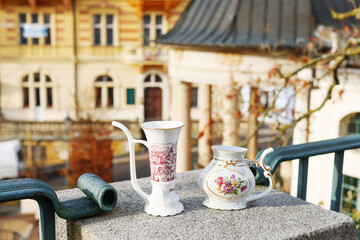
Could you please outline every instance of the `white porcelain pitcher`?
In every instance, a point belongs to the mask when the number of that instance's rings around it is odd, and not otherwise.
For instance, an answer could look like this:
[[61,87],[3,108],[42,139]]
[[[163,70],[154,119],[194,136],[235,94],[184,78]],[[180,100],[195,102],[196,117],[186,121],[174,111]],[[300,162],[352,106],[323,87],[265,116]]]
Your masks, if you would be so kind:
[[[198,182],[201,189],[205,192],[206,196],[205,200],[203,203],[206,207],[225,210],[236,209],[242,209],[246,207],[247,202],[264,197],[265,196],[270,193],[273,188],[273,178],[270,172],[270,168],[264,164],[264,157],[274,150],[272,148],[266,149],[261,155],[259,160],[253,160],[251,161],[244,158],[247,152],[246,148],[216,145],[217,146],[212,146],[213,158],[211,162],[206,166],[199,178]],[[268,188],[260,194],[254,194],[255,184],[255,178],[249,167],[254,162],[258,168],[260,165],[264,170],[264,176],[269,179],[270,183]]]
[[[132,185],[137,194],[145,201],[145,212],[152,215],[161,216],[175,215],[183,211],[184,207],[179,200],[180,199],[175,190],[176,159],[177,151],[177,142],[181,130],[184,125],[182,122],[172,121],[154,121],[142,123],[141,126],[145,133],[147,141],[139,140],[135,140],[128,129],[123,124],[113,121],[112,125],[121,129],[125,132],[129,142],[130,162],[130,173]],[[151,195],[146,194],[140,187],[137,181],[135,162],[135,144],[137,143],[145,144],[149,151],[149,158],[150,162],[152,191]]]

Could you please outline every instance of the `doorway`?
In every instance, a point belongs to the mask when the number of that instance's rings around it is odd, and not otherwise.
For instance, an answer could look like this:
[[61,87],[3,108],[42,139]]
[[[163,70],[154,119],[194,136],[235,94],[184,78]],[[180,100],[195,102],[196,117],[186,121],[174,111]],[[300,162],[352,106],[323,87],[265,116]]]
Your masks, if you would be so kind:
[[144,121],[149,121],[162,120],[162,91],[160,87],[146,87],[144,91]]

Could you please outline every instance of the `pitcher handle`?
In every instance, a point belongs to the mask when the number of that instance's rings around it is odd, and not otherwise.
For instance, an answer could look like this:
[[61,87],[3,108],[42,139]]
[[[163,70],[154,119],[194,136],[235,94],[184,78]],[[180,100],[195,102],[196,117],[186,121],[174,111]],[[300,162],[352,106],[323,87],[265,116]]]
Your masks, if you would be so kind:
[[255,160],[249,161],[249,166],[250,166],[254,163],[256,163],[256,167],[262,166],[261,167],[263,168],[264,172],[264,176],[269,179],[269,186],[266,190],[259,194],[251,194],[247,199],[247,201],[251,201],[264,197],[270,193],[274,186],[274,182],[273,177],[270,172],[270,168],[269,166],[265,166],[264,159],[268,154],[274,151],[273,148],[268,148],[262,153],[259,160]]
[[137,193],[145,202],[145,203],[149,203],[148,202],[149,195],[144,192],[139,185],[137,179],[136,171],[135,158],[135,145],[136,143],[140,143],[144,145],[148,148],[148,144],[147,141],[141,140],[137,140],[133,138],[128,128],[124,125],[118,122],[114,121],[113,120],[112,125],[123,130],[126,135],[128,139],[129,145],[130,165],[130,172],[131,182],[134,189]]

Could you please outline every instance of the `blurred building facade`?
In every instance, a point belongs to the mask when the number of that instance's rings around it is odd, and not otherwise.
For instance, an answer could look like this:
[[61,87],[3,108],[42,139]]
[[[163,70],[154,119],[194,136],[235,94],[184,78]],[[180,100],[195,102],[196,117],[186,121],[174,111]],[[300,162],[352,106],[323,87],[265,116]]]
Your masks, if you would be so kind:
[[[299,2],[295,0],[283,1],[266,1],[238,0],[230,1],[214,0],[210,2],[203,0],[193,0],[176,25],[170,32],[158,38],[158,42],[170,47],[169,64],[169,73],[172,85],[174,89],[172,96],[172,118],[185,123],[178,147],[179,160],[177,166],[177,170],[189,170],[193,167],[190,153],[191,137],[191,109],[189,104],[191,97],[191,88],[197,84],[199,91],[199,127],[201,134],[199,141],[199,153],[198,164],[205,167],[211,159],[210,143],[213,136],[210,126],[217,117],[221,119],[223,126],[222,132],[222,145],[238,146],[240,142],[239,136],[240,120],[246,112],[248,119],[247,129],[242,129],[248,136],[252,134],[256,128],[257,119],[261,117],[261,111],[272,101],[272,97],[281,87],[282,82],[278,77],[271,78],[269,72],[278,66],[282,66],[282,71],[289,72],[300,66],[299,62],[292,61],[289,57],[293,54],[298,54],[300,49],[304,48],[311,38],[314,27],[310,1]],[[248,144],[248,158],[255,158],[258,151],[257,133]],[[289,115],[290,122],[292,113],[290,108]],[[284,106],[289,101],[286,97]],[[275,121],[277,116],[273,110]]]
[[[167,119],[169,114],[169,87],[167,73],[167,54],[165,49],[156,46],[153,40],[158,36],[167,32],[175,23],[189,1],[170,1],[96,1],[86,0],[30,1],[22,0],[10,1],[4,0],[1,5],[0,14],[0,28],[1,110],[4,119],[26,121],[62,121],[68,114],[72,119],[90,117],[96,120],[106,120],[117,119],[122,120]],[[144,102],[155,102],[156,110],[142,109]]]
[[[294,134],[293,143],[297,144],[331,139],[348,135],[360,133],[360,108],[358,104],[353,104],[360,101],[359,93],[360,89],[359,79],[360,71],[358,68],[341,68],[338,72],[340,84],[335,87],[332,94],[332,97],[320,111],[314,113],[309,120],[300,122],[295,129]],[[334,161],[334,154],[329,154],[311,157],[309,161],[307,197],[307,201],[324,206],[325,208],[330,209],[331,201],[330,196],[331,196]],[[342,188],[341,209],[342,212],[350,213],[354,210],[360,211],[360,181],[359,162],[360,154],[359,149],[345,151],[344,155],[343,172],[344,175]],[[320,81],[317,85],[310,88],[303,88],[296,98],[296,104],[295,113],[299,115],[307,112],[309,108],[314,109],[322,102],[327,93],[328,88],[332,81],[332,76]],[[292,171],[291,175],[292,179],[291,193],[296,196],[297,188],[298,164],[296,160],[292,167]],[[321,75],[321,70],[316,73]]]
[[[170,80],[176,90],[172,96],[175,110],[182,107],[182,111],[172,111],[173,118],[186,123],[181,137],[179,143],[181,161],[177,166],[183,170],[191,169],[189,124],[191,115],[189,105],[190,89],[193,84],[199,85],[199,129],[203,130],[202,137],[199,141],[199,160],[204,167],[208,164],[211,151],[209,141],[212,135],[208,126],[214,114],[213,104],[214,88],[220,93],[221,103],[221,116],[224,124],[223,145],[238,145],[239,124],[237,120],[238,98],[239,88],[234,87],[249,84],[264,90],[279,87],[280,82],[268,77],[269,70],[280,65],[283,72],[291,72],[300,67],[291,60],[291,53],[298,48],[305,48],[314,36],[333,53],[341,51],[341,28],[360,25],[355,13],[360,9],[354,9],[354,4],[359,6],[360,1],[349,2],[341,0],[327,1],[308,0],[304,1],[287,0],[289,1],[273,0],[269,1],[241,0],[226,2],[219,0],[208,1],[204,0],[193,0],[174,28],[167,34],[159,38],[158,42],[171,46],[169,61]],[[321,110],[315,113],[306,121],[302,121],[296,126],[292,140],[294,144],[330,139],[360,132],[360,109],[358,104],[353,104],[360,101],[359,90],[359,62],[358,57],[349,61],[355,66],[341,66],[338,71],[340,84],[335,87],[332,97]],[[309,182],[307,190],[307,201],[329,208],[333,170],[333,161],[330,155],[312,157],[309,163]],[[343,172],[342,207],[344,212],[348,212],[352,209],[360,210],[360,197],[359,150],[346,151]],[[328,77],[310,87],[300,87],[302,93],[295,96],[295,117],[317,108],[327,94],[332,77]],[[298,166],[295,160],[295,164],[281,163],[280,174],[285,183],[283,189],[296,195]],[[297,74],[297,79],[306,82],[314,82],[314,75],[322,76],[323,72],[316,68],[303,70]],[[350,17],[344,19],[334,19],[331,10]],[[255,122],[259,115],[254,113],[252,118],[250,109],[250,120]],[[252,102],[253,106],[261,106],[261,102]],[[249,133],[253,131],[249,120]],[[271,90],[266,90],[264,94],[269,95]],[[326,37],[318,36],[322,32]]]
[[[293,142],[295,144],[317,141],[335,138],[353,134],[360,134],[360,106],[357,104],[360,100],[360,84],[359,80],[360,72],[359,56],[348,57],[350,58],[338,70],[338,75],[339,83],[334,87],[331,99],[324,106],[320,111],[314,113],[308,120],[302,122],[295,128]],[[355,7],[360,5],[360,0],[349,2],[338,0],[336,1],[312,1],[313,13],[316,22],[319,26],[314,34],[317,38],[331,46],[331,53],[340,52],[344,52],[343,48],[348,40],[346,33],[347,29],[352,29],[356,32],[359,27],[360,22],[353,12],[360,10]],[[329,209],[331,204],[331,192],[334,163],[332,154],[311,157],[309,163],[308,178],[308,182],[318,184],[308,184],[307,191],[307,201],[317,204]],[[340,207],[342,212],[350,214],[354,211],[360,211],[360,177],[359,166],[360,151],[358,149],[346,151],[344,155],[341,203]],[[311,109],[317,108],[326,95],[333,78],[328,76],[310,88],[304,88],[296,98],[296,103],[295,112],[299,115],[304,113]],[[297,190],[298,163],[295,161],[292,167],[292,181],[291,191],[294,195]],[[319,77],[325,71],[317,68],[314,73]],[[358,39],[359,35],[354,38]]]
[[115,119],[131,123],[157,119],[169,119],[169,108],[170,88],[168,74],[166,49],[157,46],[153,40],[158,36],[165,33],[174,25],[189,2],[188,0],[149,1],[145,0],[131,0],[127,1],[117,0],[101,1],[84,0],[0,0],[0,109],[2,120],[1,139],[19,138],[27,150],[25,158],[30,166],[34,158],[60,163],[67,159],[65,138],[64,119],[68,116],[74,121],[81,119],[108,122]]

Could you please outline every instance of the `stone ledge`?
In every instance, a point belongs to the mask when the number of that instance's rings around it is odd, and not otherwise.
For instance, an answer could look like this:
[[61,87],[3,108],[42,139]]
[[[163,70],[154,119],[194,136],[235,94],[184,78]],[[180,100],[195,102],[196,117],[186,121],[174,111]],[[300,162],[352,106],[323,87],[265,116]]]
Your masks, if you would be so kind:
[[[204,195],[197,185],[197,179],[201,171],[190,171],[177,174],[177,181],[176,190],[180,197],[185,209],[181,214],[169,217],[155,217],[147,214],[143,211],[144,203],[132,189],[130,181],[118,182],[112,184],[118,192],[119,196],[118,204],[112,212],[93,217],[70,221],[66,221],[57,217],[56,222],[57,239],[102,240],[129,239],[356,239],[357,234],[354,221],[346,215],[330,211],[278,191],[274,191],[264,198],[249,203],[246,209],[234,211],[225,211],[209,209],[203,206]],[[57,192],[60,201],[64,201],[81,196],[83,192],[72,189]],[[147,193],[151,193],[150,178],[139,179],[139,183]],[[263,191],[259,187],[256,191]]]

